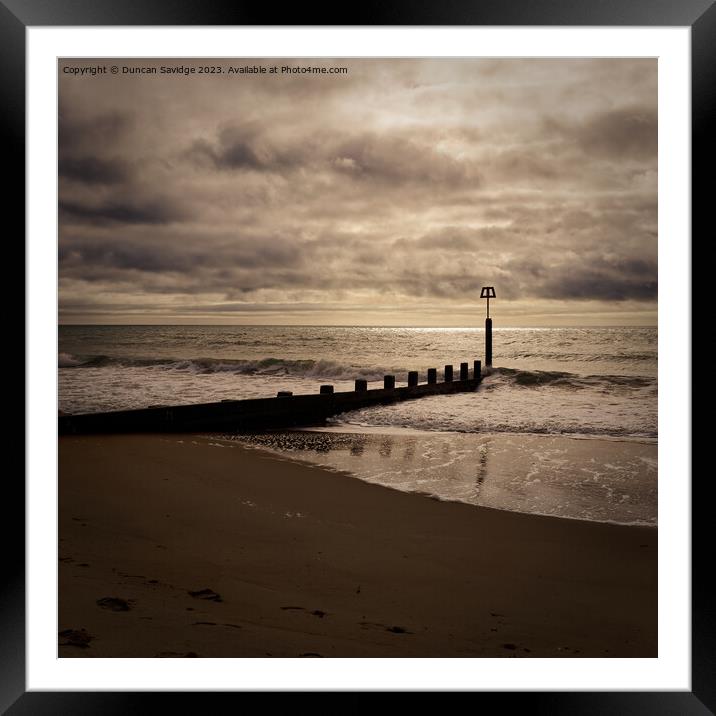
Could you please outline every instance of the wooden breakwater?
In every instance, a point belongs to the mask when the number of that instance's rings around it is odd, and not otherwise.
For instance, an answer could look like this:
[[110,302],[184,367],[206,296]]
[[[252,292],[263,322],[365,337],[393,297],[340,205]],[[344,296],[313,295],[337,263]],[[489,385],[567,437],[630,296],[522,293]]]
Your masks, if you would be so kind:
[[428,369],[425,383],[420,383],[418,371],[409,372],[407,386],[395,387],[395,376],[385,375],[382,389],[368,389],[366,379],[357,379],[354,391],[334,392],[332,385],[322,385],[318,394],[306,395],[294,395],[288,391],[280,391],[277,397],[240,400],[224,400],[220,402],[174,406],[156,406],[140,409],[73,415],[61,415],[58,419],[59,434],[169,432],[220,431],[249,431],[293,427],[322,425],[328,417],[351,410],[429,396],[471,391],[477,388],[481,380],[481,361],[474,361],[471,378],[467,363],[461,363],[459,377],[455,379],[452,365],[445,366],[442,382],[438,382],[437,368]]

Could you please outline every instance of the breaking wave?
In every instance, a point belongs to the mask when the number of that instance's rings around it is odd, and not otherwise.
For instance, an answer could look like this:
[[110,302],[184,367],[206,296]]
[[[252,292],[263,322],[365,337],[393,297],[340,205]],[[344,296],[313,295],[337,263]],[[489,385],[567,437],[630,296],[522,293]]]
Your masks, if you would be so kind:
[[610,375],[589,375],[585,376],[559,371],[531,371],[497,367],[499,368],[487,368],[483,373],[483,378],[492,378],[489,382],[493,384],[503,382],[518,386],[530,387],[551,385],[568,389],[588,389],[617,387],[630,388],[637,388],[655,386],[656,382],[655,378],[640,376]]
[[255,360],[239,360],[206,358],[184,359],[116,358],[104,355],[80,357],[65,353],[60,353],[58,363],[59,368],[96,368],[100,367],[149,368],[198,374],[229,373],[252,375],[307,377],[342,379],[362,378],[368,380],[382,380],[385,374],[394,374],[398,380],[407,380],[408,369],[397,367],[373,366],[352,366],[325,359],[284,359],[271,357]]
[[[158,370],[182,372],[199,375],[219,373],[228,373],[263,376],[284,376],[344,380],[362,378],[371,381],[381,381],[386,374],[395,375],[398,382],[407,382],[407,368],[392,366],[358,366],[325,359],[285,359],[270,357],[255,360],[198,358],[190,359],[166,359],[111,357],[106,355],[78,356],[67,353],[59,353],[58,367],[71,369],[112,367],[125,368],[148,368]],[[581,375],[558,371],[533,371],[499,367],[483,369],[485,387],[497,387],[502,384],[528,388],[535,387],[554,386],[569,390],[649,387],[657,384],[654,378],[639,376],[609,375]],[[420,380],[425,381],[425,370],[420,375]]]

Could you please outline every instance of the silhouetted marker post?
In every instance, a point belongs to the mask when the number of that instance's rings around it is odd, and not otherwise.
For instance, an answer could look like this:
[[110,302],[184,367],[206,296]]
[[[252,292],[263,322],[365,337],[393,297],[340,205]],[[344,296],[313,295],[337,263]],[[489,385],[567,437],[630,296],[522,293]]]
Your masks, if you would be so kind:
[[356,379],[355,382],[355,391],[358,392],[363,392],[367,391],[367,380],[365,379]]
[[332,385],[321,385],[320,388],[320,394],[333,394],[334,392],[334,386]]
[[444,381],[447,382],[452,382],[453,380],[453,366],[451,365],[445,365],[444,372]]
[[460,379],[461,381],[468,380],[468,373],[469,367],[467,362],[462,362],[460,365]]
[[492,320],[489,315],[489,302],[490,298],[495,298],[496,296],[494,287],[488,286],[482,288],[480,298],[487,298],[487,311],[485,325],[485,366],[492,366]]
[[418,385],[418,371],[409,371],[408,374],[408,385],[409,387],[413,387]]
[[395,387],[395,375],[384,375],[384,390],[393,390]]
[[429,368],[427,372],[427,383],[430,384],[436,384],[437,382],[437,369],[435,368]]

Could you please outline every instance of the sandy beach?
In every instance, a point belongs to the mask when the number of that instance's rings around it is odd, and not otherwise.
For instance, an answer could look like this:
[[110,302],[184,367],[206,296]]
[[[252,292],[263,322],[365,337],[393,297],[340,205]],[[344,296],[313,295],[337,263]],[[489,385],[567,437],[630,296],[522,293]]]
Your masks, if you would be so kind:
[[59,657],[657,657],[657,530],[521,514],[437,500],[369,484],[348,475],[282,459],[261,451],[189,435],[61,437],[59,441]]

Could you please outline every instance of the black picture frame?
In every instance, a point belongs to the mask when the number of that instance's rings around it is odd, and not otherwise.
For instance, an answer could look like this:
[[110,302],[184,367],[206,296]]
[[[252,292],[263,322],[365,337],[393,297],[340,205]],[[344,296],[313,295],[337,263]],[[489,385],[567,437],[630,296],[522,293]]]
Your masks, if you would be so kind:
[[[679,26],[691,28],[692,96],[692,226],[707,215],[707,173],[714,165],[714,150],[708,136],[716,92],[716,7],[713,0],[518,0],[471,2],[467,0],[443,0],[433,3],[365,1],[349,6],[297,3],[281,8],[264,3],[249,3],[244,0],[225,3],[214,0],[150,0],[119,2],[115,0],[0,0],[0,126],[2,131],[5,181],[4,204],[14,219],[15,235],[25,235],[25,35],[27,27],[40,26],[272,25],[543,26]],[[25,682],[25,556],[23,548],[25,489],[17,470],[6,470],[4,484],[7,508],[17,516],[17,524],[3,519],[5,561],[0,598],[0,711],[12,714],[115,714],[138,713],[168,706],[167,699],[177,700],[179,708],[198,708],[202,714],[215,707],[215,698],[239,699],[243,693],[27,692]],[[716,714],[716,608],[707,587],[710,552],[708,480],[692,483],[692,691],[675,692],[482,692],[471,694],[484,707],[488,700],[499,699],[499,706],[542,714]]]

